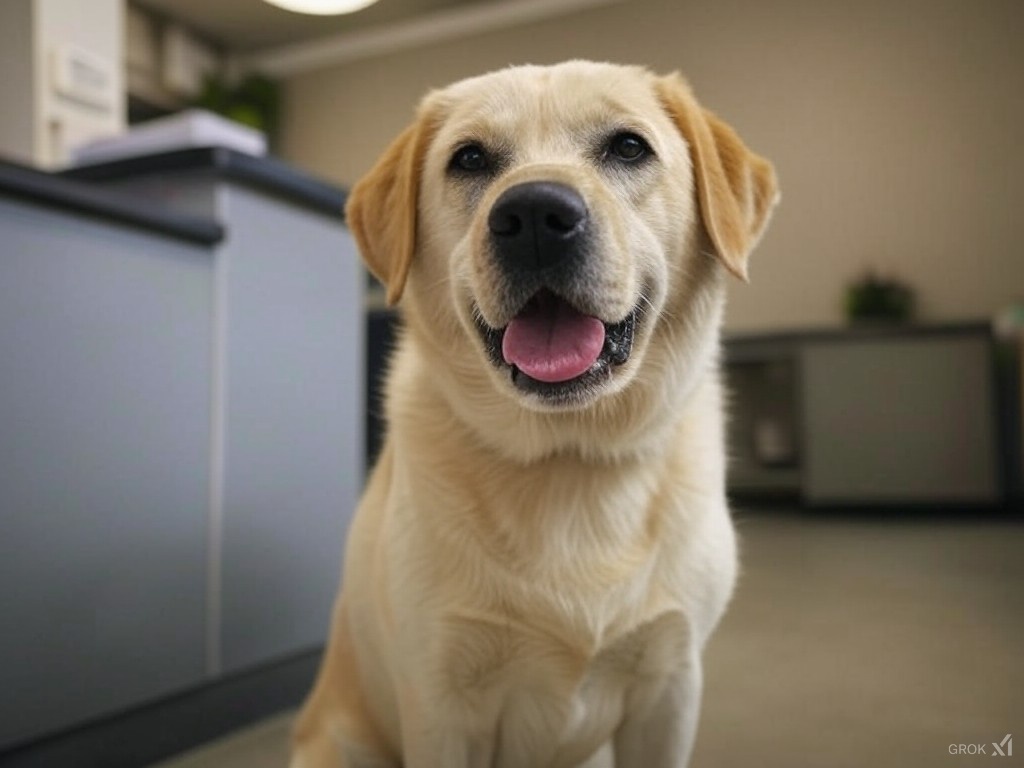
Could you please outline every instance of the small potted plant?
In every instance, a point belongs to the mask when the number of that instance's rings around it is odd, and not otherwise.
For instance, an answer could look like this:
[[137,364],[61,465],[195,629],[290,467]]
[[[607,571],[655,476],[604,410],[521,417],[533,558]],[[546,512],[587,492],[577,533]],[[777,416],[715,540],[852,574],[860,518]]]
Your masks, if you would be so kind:
[[913,315],[914,301],[913,291],[904,283],[895,279],[883,278],[870,269],[864,276],[847,287],[845,295],[845,311],[848,320],[853,323],[904,323],[909,321]]
[[275,81],[263,75],[254,73],[243,78],[236,83],[229,83],[221,77],[208,76],[204,82],[204,87],[195,100],[193,106],[213,112],[239,123],[260,131],[266,135],[268,141],[273,144],[277,134],[279,113],[279,88]]

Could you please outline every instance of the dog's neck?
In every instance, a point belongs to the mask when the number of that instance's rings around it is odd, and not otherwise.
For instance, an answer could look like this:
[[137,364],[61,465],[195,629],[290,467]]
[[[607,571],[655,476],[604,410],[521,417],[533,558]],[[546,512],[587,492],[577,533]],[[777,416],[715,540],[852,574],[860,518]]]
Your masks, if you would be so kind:
[[[403,397],[391,399],[403,411],[389,414],[393,420],[384,459],[396,510],[430,501],[417,515],[402,515],[403,526],[418,526],[441,562],[472,563],[480,600],[487,604],[488,595],[503,594],[508,605],[516,605],[515,595],[528,593],[532,612],[551,611],[546,625],[561,628],[573,642],[599,637],[640,604],[629,591],[642,584],[657,561],[680,559],[671,547],[685,540],[665,534],[670,527],[724,504],[724,478],[719,385],[713,364],[682,399],[682,406],[666,401],[658,412],[662,422],[648,427],[642,420],[628,425],[635,431],[646,431],[647,442],[635,440],[618,452],[596,453],[580,449],[569,436],[547,433],[558,428],[528,412],[488,433],[464,418],[426,360],[417,359],[417,344],[402,345],[392,368],[392,386],[402,387]],[[525,461],[501,447],[502,437],[512,434],[531,434],[537,453]],[[570,582],[579,602],[566,601],[564,586]],[[597,437],[598,432],[575,434],[580,443]],[[491,412],[490,424],[502,424]],[[520,451],[531,444],[524,442],[515,447]]]

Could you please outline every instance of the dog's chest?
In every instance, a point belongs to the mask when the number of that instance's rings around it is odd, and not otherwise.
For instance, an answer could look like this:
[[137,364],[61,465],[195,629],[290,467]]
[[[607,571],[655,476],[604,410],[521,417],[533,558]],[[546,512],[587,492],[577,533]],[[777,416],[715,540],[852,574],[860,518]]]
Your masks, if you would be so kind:
[[492,649],[504,645],[505,653],[497,653],[486,662],[475,667],[479,674],[462,682],[472,687],[463,691],[478,704],[477,715],[492,721],[478,726],[495,734],[493,765],[539,768],[574,768],[612,738],[627,712],[655,700],[668,682],[683,668],[688,657],[686,624],[681,613],[670,610],[586,654],[555,640],[509,630],[504,643],[489,645]]
[[665,685],[681,672],[688,658],[686,626],[681,613],[668,612],[630,632],[599,652],[590,664],[571,701],[571,713],[563,734],[563,751],[567,752],[565,765],[574,765],[612,736],[628,711],[643,708],[658,698]]

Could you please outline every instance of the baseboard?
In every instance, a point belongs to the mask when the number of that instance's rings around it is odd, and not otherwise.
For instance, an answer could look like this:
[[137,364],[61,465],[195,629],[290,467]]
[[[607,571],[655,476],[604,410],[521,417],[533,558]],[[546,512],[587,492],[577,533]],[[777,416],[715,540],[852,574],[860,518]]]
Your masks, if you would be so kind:
[[223,678],[192,690],[26,744],[0,752],[0,768],[144,768],[299,704],[310,688],[323,650],[316,650]]

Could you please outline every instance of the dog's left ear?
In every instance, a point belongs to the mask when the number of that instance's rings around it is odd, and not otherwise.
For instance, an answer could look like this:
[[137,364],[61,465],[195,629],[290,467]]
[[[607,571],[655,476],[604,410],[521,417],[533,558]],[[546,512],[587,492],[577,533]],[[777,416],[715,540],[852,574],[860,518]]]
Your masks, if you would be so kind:
[[779,197],[775,172],[771,163],[749,150],[732,128],[712,113],[699,105],[686,81],[678,73],[656,80],[656,88],[663,105],[689,144],[703,222],[719,257],[730,272],[746,282],[748,257],[766,228],[771,212]]
[[388,305],[394,305],[401,297],[416,249],[418,197],[423,160],[432,130],[430,120],[422,109],[418,119],[400,134],[385,151],[374,166],[352,189],[345,207],[346,222],[353,233],[364,261],[371,272],[385,285]]

